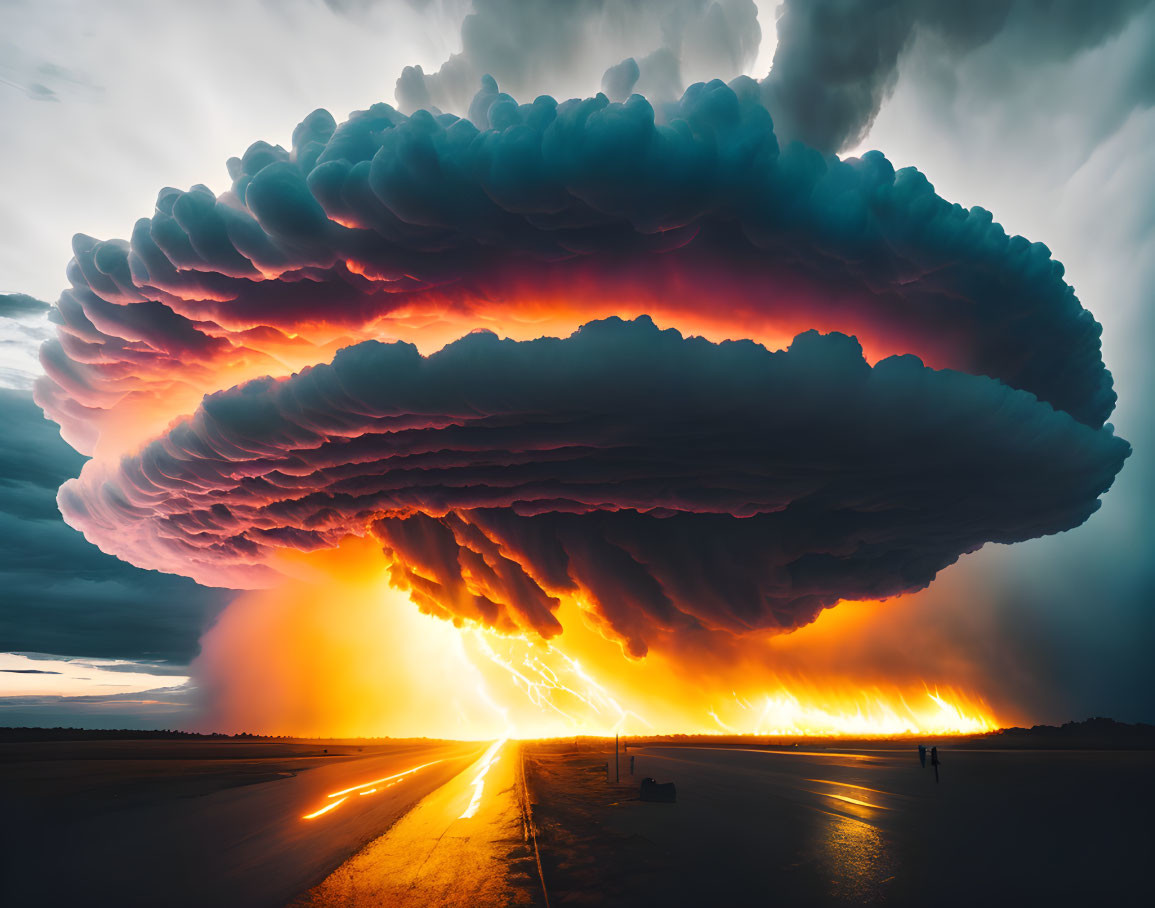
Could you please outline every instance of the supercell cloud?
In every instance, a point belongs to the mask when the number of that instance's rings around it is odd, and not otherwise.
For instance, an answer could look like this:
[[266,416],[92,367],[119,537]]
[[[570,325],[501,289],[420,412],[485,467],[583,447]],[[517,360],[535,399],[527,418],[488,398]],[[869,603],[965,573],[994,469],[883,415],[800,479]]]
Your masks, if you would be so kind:
[[[393,578],[422,608],[446,617],[554,635],[559,596],[578,595],[635,654],[682,630],[795,629],[841,599],[884,598],[925,587],[941,569],[987,542],[1014,542],[1075,527],[1092,514],[1130,450],[1105,423],[1115,402],[1095,323],[1044,246],[1006,235],[987,211],[948,204],[915,169],[896,170],[878,153],[843,161],[794,142],[780,147],[758,82],[696,83],[659,115],[645,98],[518,102],[485,77],[467,118],[377,105],[340,123],[318,110],[295,129],[291,151],[258,143],[230,164],[230,192],[162,190],[152,217],[138,221],[128,242],[78,238],[37,398],[75,446],[95,456],[59,496],[67,520],[103,549],[130,562],[229,587],[275,584],[281,552],[331,547],[347,536],[373,534],[390,560]],[[636,77],[629,65],[606,75],[619,87]]]
[[887,358],[871,369],[853,338],[801,334],[786,352],[772,353],[751,341],[712,343],[657,329],[651,321],[591,323],[566,340],[504,341],[489,333],[471,334],[426,359],[409,344],[364,342],[286,381],[260,380],[209,397],[195,415],[105,476],[93,470],[61,495],[63,512],[98,544],[145,566],[238,586],[260,585],[278,548],[331,547],[350,534],[374,533],[394,556],[394,576],[426,610],[516,630],[556,633],[556,595],[579,592],[639,654],[652,630],[794,628],[842,598],[881,598],[926,586],[938,570],[988,541],[1012,542],[1077,526],[1090,514],[1127,454],[1127,444],[990,379],[928,369],[912,356]]

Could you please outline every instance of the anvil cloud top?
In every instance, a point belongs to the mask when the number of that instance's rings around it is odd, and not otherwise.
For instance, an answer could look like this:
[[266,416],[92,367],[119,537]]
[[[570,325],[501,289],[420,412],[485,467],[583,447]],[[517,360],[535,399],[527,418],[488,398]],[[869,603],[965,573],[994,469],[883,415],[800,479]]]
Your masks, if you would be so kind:
[[964,552],[1074,527],[1093,512],[1130,450],[1105,424],[1116,399],[1099,351],[1099,329],[1044,246],[1006,235],[987,212],[946,203],[916,169],[894,170],[880,153],[842,161],[795,142],[781,147],[755,81],[695,83],[679,101],[655,107],[644,98],[517,102],[486,77],[466,119],[422,109],[408,117],[381,103],[340,123],[316,110],[294,132],[291,152],[259,142],[229,164],[234,187],[217,199],[206,187],[161,191],[153,217],[137,222],[130,242],[78,238],[37,398],[77,448],[96,456],[59,496],[65,518],[103,549],[134,563],[221,585],[257,586],[277,577],[277,550],[333,546],[348,534],[375,534],[391,559],[393,577],[423,609],[504,629],[556,634],[558,596],[577,595],[638,656],[659,636],[686,630],[794,629],[840,599],[881,598],[920,588]]

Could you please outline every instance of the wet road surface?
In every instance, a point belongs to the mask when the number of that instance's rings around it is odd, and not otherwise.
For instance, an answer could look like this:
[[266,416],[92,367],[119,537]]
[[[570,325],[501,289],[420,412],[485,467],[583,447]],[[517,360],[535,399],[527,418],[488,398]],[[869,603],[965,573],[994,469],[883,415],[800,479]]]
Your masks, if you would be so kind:
[[781,904],[1090,905],[1117,899],[1131,900],[1148,889],[1148,861],[1155,841],[1150,820],[1155,784],[1151,775],[1155,754],[1138,751],[944,751],[938,785],[931,767],[921,768],[915,750],[777,751],[695,747],[653,746],[630,751],[636,758],[635,779],[650,776],[678,784],[677,804],[622,804],[607,813],[605,831],[629,841],[645,840],[658,857],[652,905]]
[[4,810],[0,863],[0,901],[7,905],[238,906],[280,906],[317,882],[406,813],[409,808],[477,760],[487,744],[422,744],[390,747],[366,747],[364,755],[356,753],[306,756],[268,760],[94,760],[41,763],[4,762],[0,798]]
[[518,786],[520,755],[518,743],[498,741],[471,766],[421,802],[385,834],[340,867],[320,885],[293,904],[293,908],[366,908],[383,905],[392,908],[424,908],[441,905],[447,908],[483,908],[487,906],[534,906],[543,904],[540,881],[531,845],[524,838]]
[[[603,753],[556,754],[540,766],[532,799],[544,825],[541,858],[551,903],[574,905],[1078,905],[1144,902],[1154,840],[1149,814],[1155,800],[1154,753],[1137,751],[943,750],[940,784],[911,748],[780,750],[686,746],[641,746],[627,751],[637,761],[631,781],[625,754],[621,784],[606,782]],[[519,794],[520,745],[422,744],[265,760],[137,762],[90,760],[83,765],[0,761],[0,802],[4,809],[0,862],[0,901],[5,905],[293,905],[297,907],[542,905],[535,853],[525,834]],[[677,804],[651,804],[636,800],[637,784],[645,776],[677,783]]]

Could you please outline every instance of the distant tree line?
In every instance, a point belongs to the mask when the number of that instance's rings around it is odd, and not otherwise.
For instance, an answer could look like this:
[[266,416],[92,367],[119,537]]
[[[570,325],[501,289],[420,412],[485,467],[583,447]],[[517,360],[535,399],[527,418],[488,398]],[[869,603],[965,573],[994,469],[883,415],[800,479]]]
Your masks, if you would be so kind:
[[257,734],[243,732],[234,734],[218,733],[201,733],[170,729],[156,730],[128,729],[94,729],[67,727],[0,727],[0,743],[57,741],[130,740],[217,740],[276,741],[280,742],[345,744],[358,743],[420,744],[444,740],[424,737],[394,738],[390,736],[350,738],[326,738]]
[[93,740],[291,740],[286,736],[255,735],[245,732],[235,734],[213,733],[197,733],[171,729],[157,730],[122,729],[91,729],[68,727],[0,727],[0,742],[80,741]]
[[1014,727],[1006,728],[981,736],[988,741],[1003,744],[1019,744],[1025,746],[1054,746],[1100,748],[1133,748],[1148,749],[1155,748],[1155,725],[1141,723],[1129,724],[1102,717],[1094,717],[1079,722],[1071,721],[1059,726],[1037,725],[1030,728]]

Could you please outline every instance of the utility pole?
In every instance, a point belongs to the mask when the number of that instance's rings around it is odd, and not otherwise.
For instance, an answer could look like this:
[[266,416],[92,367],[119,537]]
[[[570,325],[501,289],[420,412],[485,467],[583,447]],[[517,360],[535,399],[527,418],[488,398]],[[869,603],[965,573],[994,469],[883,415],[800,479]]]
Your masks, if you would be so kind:
[[619,735],[615,733],[615,781],[620,782],[619,751]]

